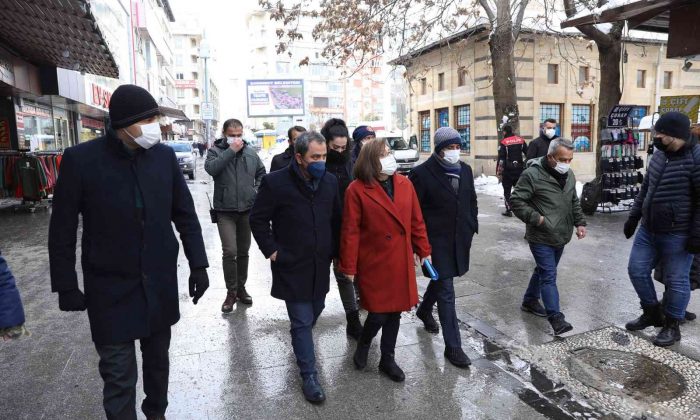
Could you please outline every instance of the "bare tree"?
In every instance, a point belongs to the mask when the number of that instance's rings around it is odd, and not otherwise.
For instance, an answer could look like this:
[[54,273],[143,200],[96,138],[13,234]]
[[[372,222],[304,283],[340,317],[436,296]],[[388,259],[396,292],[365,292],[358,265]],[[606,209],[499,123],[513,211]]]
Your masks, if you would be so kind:
[[[489,45],[493,75],[492,84],[496,119],[500,123],[506,115],[510,124],[519,131],[519,117],[514,59],[514,49],[521,30],[525,10],[530,0],[322,0],[318,3],[307,0],[259,0],[260,5],[271,12],[271,19],[282,23],[284,28],[277,31],[280,42],[277,47],[278,54],[287,51],[292,43],[302,38],[298,29],[300,20],[306,17],[317,18],[318,22],[313,31],[313,39],[324,44],[323,57],[335,65],[358,70],[385,53],[394,57],[404,56],[440,39],[446,39],[459,32],[487,23],[490,27]],[[301,64],[308,63],[308,58],[304,58]]]
[[[600,81],[598,85],[599,92],[598,97],[598,122],[607,117],[612,107],[618,104],[622,96],[620,82],[620,66],[622,51],[622,38],[624,26],[624,20],[605,27],[610,31],[604,31],[593,25],[582,25],[576,27],[580,32],[596,43],[598,51],[600,67]],[[570,18],[577,14],[579,10],[590,9],[594,7],[601,7],[609,2],[605,0],[600,0],[594,5],[585,0],[564,0],[565,14]],[[596,148],[596,176],[600,177],[602,173],[601,160],[602,144],[598,140]]]

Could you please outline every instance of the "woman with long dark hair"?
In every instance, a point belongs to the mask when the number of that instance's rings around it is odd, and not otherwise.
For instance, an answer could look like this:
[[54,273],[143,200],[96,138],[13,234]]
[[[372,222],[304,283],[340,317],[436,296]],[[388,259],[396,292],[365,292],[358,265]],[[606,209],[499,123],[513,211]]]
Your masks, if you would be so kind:
[[374,139],[363,145],[353,170],[355,179],[346,190],[341,237],[341,271],[352,280],[357,276],[362,305],[369,313],[364,325],[354,357],[354,363],[359,370],[365,368],[371,343],[375,335],[382,329],[380,371],[399,383],[405,379],[404,373],[394,360],[394,352],[400,324],[401,312],[409,310],[418,303],[418,298],[414,264],[414,260],[429,260],[431,251],[421,210],[413,185],[407,178],[396,173],[397,164],[385,140]]
[[[326,138],[327,150],[326,171],[334,175],[338,181],[339,194],[342,206],[346,189],[353,180],[352,171],[353,165],[350,156],[348,128],[342,119],[332,118],[326,122],[321,130],[321,134]],[[334,272],[337,282],[341,300],[346,313],[347,325],[346,333],[357,341],[362,331],[362,326],[359,315],[359,306],[357,300],[357,294],[354,282],[339,271],[337,265],[334,263]]]

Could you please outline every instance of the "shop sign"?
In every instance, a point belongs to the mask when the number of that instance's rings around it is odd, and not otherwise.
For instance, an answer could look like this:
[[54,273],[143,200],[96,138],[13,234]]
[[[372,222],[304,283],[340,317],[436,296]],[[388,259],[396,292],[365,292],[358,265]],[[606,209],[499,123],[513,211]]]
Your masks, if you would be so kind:
[[2,118],[0,121],[0,149],[5,150],[11,149],[11,145],[10,126],[8,118]]
[[192,88],[196,88],[197,86],[197,81],[195,80],[175,80],[175,87],[178,88],[185,89]]
[[662,96],[660,99],[660,104],[658,110],[660,114],[673,111],[683,113],[689,117],[692,123],[698,122],[698,115],[700,111],[700,95],[686,95],[682,96]]
[[96,84],[92,83],[91,85],[92,97],[91,104],[104,109],[108,109],[111,98],[112,93],[108,90]]
[[615,128],[628,127],[630,115],[636,106],[634,105],[615,105],[612,109],[608,116],[608,121],[607,128]]
[[21,108],[24,115],[34,116],[46,118],[52,118],[51,111],[50,109],[42,108],[37,106],[29,105],[24,104]]
[[213,120],[214,118],[214,113],[213,104],[210,102],[203,102],[202,104],[201,102],[201,107],[202,119],[205,120]]
[[83,127],[100,130],[104,129],[104,123],[101,121],[86,117],[81,115],[81,124]]
[[22,113],[18,112],[16,112],[16,119],[17,129],[19,130],[23,130],[24,128],[24,117]]

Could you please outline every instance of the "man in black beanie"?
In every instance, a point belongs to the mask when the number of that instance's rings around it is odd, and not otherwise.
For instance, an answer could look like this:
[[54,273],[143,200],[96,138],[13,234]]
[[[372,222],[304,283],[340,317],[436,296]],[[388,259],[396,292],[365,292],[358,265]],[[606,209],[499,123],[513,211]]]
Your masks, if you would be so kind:
[[[690,297],[689,274],[694,254],[700,253],[700,145],[689,145],[690,121],[686,115],[676,112],[669,112],[662,115],[656,123],[653,144],[657,150],[652,156],[641,190],[636,198],[628,219],[624,226],[624,234],[628,239],[633,236],[640,221],[641,225],[635,237],[628,264],[628,273],[639,298],[643,312],[640,317],[626,324],[628,330],[641,330],[651,326],[663,327],[654,340],[656,346],[670,346],[681,339],[679,324],[683,320]],[[661,266],[666,288],[664,308],[658,301],[650,272],[657,264]]]
[[[134,85],[122,85],[113,93],[109,107],[111,125],[105,136],[67,149],[64,154],[54,195],[49,234],[49,254],[52,291],[59,293],[59,308],[64,311],[88,311],[92,337],[100,358],[99,370],[104,382],[104,408],[108,419],[136,419],[135,403],[138,374],[134,341],[139,339],[143,360],[143,380],[146,397],[141,407],[147,419],[163,419],[167,404],[171,326],[179,320],[177,266],[179,247],[171,223],[177,228],[190,266],[189,293],[195,305],[209,285],[206,269],[208,265],[201,229],[190,194],[172,149],[160,144],[159,106],[146,90]],[[80,214],[82,217],[82,242],[81,259],[85,294],[80,290],[76,270],[76,235]]]

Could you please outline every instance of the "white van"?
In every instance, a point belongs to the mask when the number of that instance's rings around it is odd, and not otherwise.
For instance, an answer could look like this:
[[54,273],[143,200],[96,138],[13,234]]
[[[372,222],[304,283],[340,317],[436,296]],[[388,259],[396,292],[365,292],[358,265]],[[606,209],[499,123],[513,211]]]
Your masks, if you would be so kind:
[[403,136],[401,132],[393,132],[382,130],[376,131],[376,137],[382,139],[386,140],[398,165],[398,172],[403,173],[408,173],[417,165],[420,157],[417,149],[417,145],[409,145],[409,143]]

